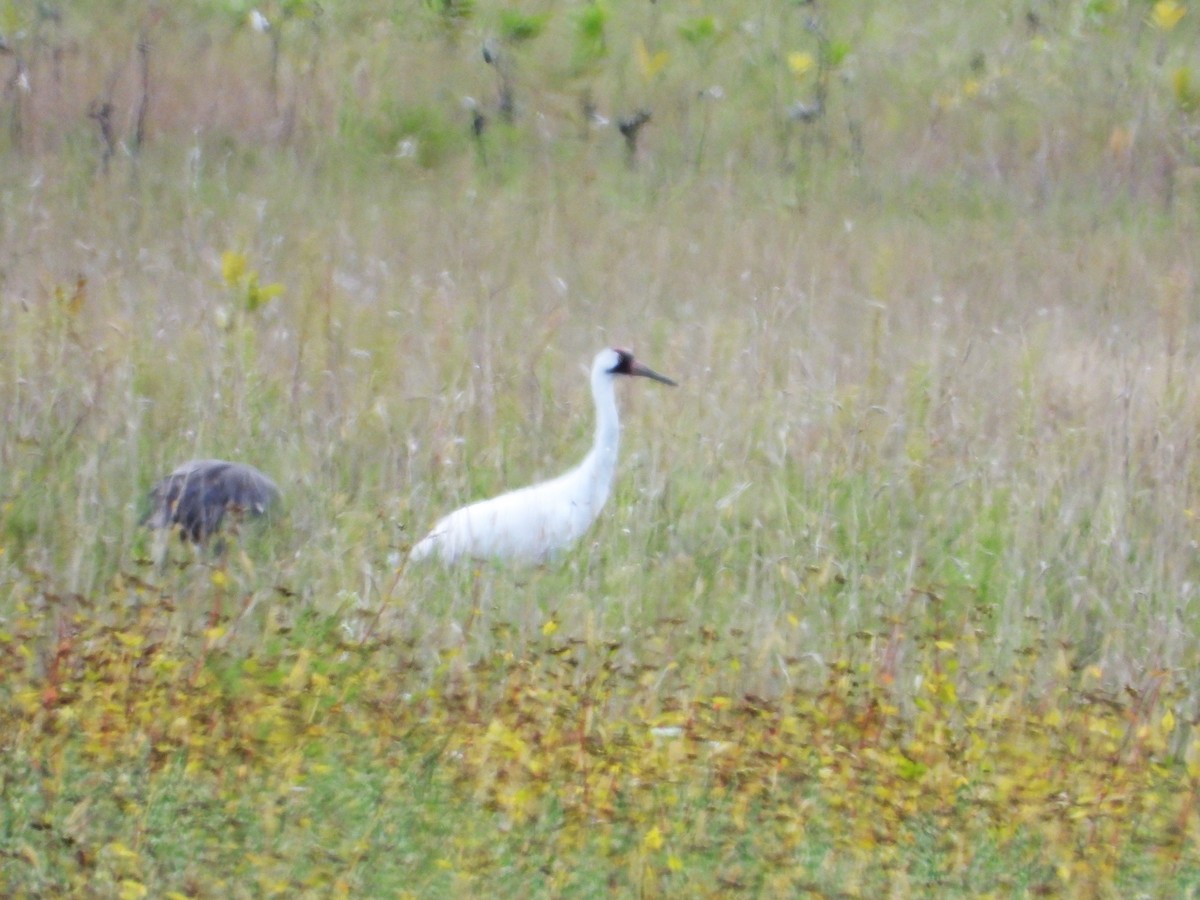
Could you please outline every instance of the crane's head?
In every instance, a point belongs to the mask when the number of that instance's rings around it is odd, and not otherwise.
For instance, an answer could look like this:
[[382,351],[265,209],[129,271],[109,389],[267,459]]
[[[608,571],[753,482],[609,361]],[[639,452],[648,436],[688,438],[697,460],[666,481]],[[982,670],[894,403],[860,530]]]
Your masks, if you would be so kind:
[[601,351],[596,358],[595,367],[606,373],[612,375],[643,376],[671,386],[678,386],[675,381],[658,373],[636,360],[631,350],[620,348],[612,348]]

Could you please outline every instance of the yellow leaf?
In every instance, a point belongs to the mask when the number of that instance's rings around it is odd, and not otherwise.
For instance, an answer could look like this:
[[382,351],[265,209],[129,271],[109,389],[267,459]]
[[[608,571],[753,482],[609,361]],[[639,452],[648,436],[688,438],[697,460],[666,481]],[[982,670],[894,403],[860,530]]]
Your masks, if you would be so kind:
[[945,651],[950,651],[954,650],[955,646],[953,642],[944,640],[937,640],[934,645],[939,649]]
[[226,251],[222,254],[221,265],[222,278],[228,286],[236,285],[246,274],[248,267],[248,261],[245,254],[234,251]]
[[661,72],[669,60],[669,54],[665,49],[651,54],[640,36],[635,41],[635,54],[640,72],[645,81],[650,81]]
[[787,59],[787,64],[792,73],[798,77],[802,77],[814,68],[815,62],[811,53],[799,51],[795,51],[788,54]]
[[283,285],[275,283],[264,286],[259,286],[257,273],[250,273],[247,279],[245,303],[247,310],[253,312],[273,298],[283,293]]
[[647,849],[654,851],[659,850],[663,846],[664,840],[660,829],[655,825],[644,835],[643,844]]
[[307,676],[311,658],[311,652],[306,648],[302,648],[296,661],[285,680],[286,687],[292,691],[300,690],[307,682]]
[[1112,156],[1120,158],[1127,158],[1131,151],[1134,139],[1133,132],[1128,128],[1116,125],[1110,134],[1108,145],[1109,152]]
[[556,620],[550,617],[542,626],[542,632],[544,636],[549,636],[554,634],[558,629],[558,624]]
[[1060,678],[1065,679],[1069,676],[1070,670],[1070,662],[1065,652],[1061,648],[1057,654],[1055,662],[1055,672]]
[[131,879],[126,879],[121,882],[119,894],[120,900],[140,900],[147,895],[147,888],[141,883]]
[[1160,726],[1165,733],[1173,732],[1176,724],[1176,721],[1172,710],[1168,709],[1161,719]]
[[667,861],[667,866],[672,871],[679,871],[683,869],[683,864],[679,857],[674,855],[669,855]]
[[[1200,92],[1193,87],[1191,69],[1186,66],[1181,66],[1173,70],[1171,77],[1172,88],[1176,103],[1184,110],[1190,111],[1200,105]],[[1185,515],[1190,519],[1194,519],[1196,515],[1195,511],[1190,509],[1184,509]]]
[[1154,5],[1151,16],[1151,20],[1154,26],[1165,32],[1173,29],[1186,13],[1186,6],[1174,0],[1161,0]]
[[137,854],[121,842],[112,842],[107,845],[105,849],[112,855],[120,859],[127,860],[137,860]]
[[228,577],[224,570],[216,569],[210,576],[211,583],[218,588],[225,588],[228,584]]
[[79,275],[74,289],[69,296],[63,287],[57,285],[54,289],[55,300],[65,307],[68,313],[73,316],[77,315],[82,308],[86,295],[87,279]]

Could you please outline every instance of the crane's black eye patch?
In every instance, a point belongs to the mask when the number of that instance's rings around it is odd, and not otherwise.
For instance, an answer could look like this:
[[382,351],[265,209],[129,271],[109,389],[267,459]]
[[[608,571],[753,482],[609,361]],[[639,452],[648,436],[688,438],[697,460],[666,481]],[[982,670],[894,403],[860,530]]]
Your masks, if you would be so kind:
[[614,352],[618,354],[618,361],[609,372],[613,374],[621,374],[628,375],[632,374],[632,364],[634,358],[632,352],[624,349],[614,348]]

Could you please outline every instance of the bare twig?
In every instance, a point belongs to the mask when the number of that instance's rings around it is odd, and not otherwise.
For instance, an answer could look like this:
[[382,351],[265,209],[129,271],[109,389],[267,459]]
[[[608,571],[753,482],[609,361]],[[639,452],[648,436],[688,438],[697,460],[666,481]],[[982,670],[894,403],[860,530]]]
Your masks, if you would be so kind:
[[150,94],[150,42],[147,28],[143,28],[137,46],[139,61],[140,81],[141,91],[136,116],[135,132],[131,151],[136,155],[144,144],[146,123],[148,114]]
[[30,90],[28,73],[22,57],[6,41],[0,44],[0,53],[13,56],[14,62],[13,70],[5,86],[5,91],[12,99],[12,105],[10,123],[10,134],[14,148],[20,148],[24,136],[22,96]]
[[618,119],[618,128],[625,140],[627,153],[627,161],[631,167],[636,165],[637,147],[638,137],[643,126],[651,120],[651,113],[645,109],[640,109],[633,114]]
[[107,173],[110,160],[115,153],[116,141],[112,120],[113,104],[108,100],[91,102],[87,116],[97,122],[104,145],[101,158],[102,172]]

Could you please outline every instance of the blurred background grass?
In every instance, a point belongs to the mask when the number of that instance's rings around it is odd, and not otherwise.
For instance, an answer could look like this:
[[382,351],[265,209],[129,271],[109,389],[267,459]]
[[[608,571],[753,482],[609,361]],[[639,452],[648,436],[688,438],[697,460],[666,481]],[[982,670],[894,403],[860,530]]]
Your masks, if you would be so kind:
[[[1190,80],[1195,22],[1150,4],[870,5],[845,10],[795,3],[733,9],[586,6],[523,12],[485,3],[329,8],[294,2],[260,8],[273,27],[261,34],[238,4],[3,10],[9,46],[3,263],[3,536],[8,575],[35,568],[64,591],[91,594],[136,562],[138,499],[154,477],[189,456],[220,455],[260,464],[284,485],[289,516],[258,579],[289,584],[306,605],[387,581],[395,556],[444,508],[563,468],[585,448],[592,417],[582,367],[597,346],[623,342],[685,383],[683,392],[628,391],[623,402],[627,433],[616,500],[568,569],[591,573],[579,612],[637,603],[636,615],[691,615],[775,628],[788,613],[801,619],[797,643],[818,648],[833,628],[876,627],[923,590],[994,610],[998,649],[1018,647],[1029,628],[1049,626],[1124,668],[1193,653],[1195,368],[1190,339],[1195,301],[1196,119]],[[631,155],[614,122],[642,108],[651,112]],[[393,599],[421,606],[437,580],[421,572]],[[222,276],[228,254],[241,255],[240,275]],[[251,282],[281,290],[260,301]]]
[[[324,6],[296,0],[259,6],[272,28],[256,31],[248,3],[2,5],[0,147],[5,163],[0,244],[0,618],[71,599],[91,617],[120,619],[125,602],[168,600],[182,632],[205,625],[214,589],[207,570],[150,571],[138,507],[152,480],[192,456],[246,460],[273,475],[285,493],[286,522],[245,539],[225,565],[244,643],[308,615],[333,616],[350,634],[403,633],[432,674],[446,646],[517,652],[546,633],[622,642],[629,665],[700,650],[663,632],[730,634],[740,662],[708,673],[699,688],[686,666],[665,669],[660,692],[780,693],[797,680],[822,681],[826,660],[861,656],[884,667],[901,702],[919,695],[921,655],[896,652],[904,631],[968,640],[976,686],[1017,666],[1048,684],[1093,666],[1113,692],[1170,674],[1182,729],[1197,712],[1188,674],[1196,659],[1197,360],[1194,347],[1200,151],[1199,18],[1186,4],[1136,2],[643,4],[362,3]],[[584,368],[598,347],[616,342],[682,383],[676,392],[628,385],[620,397],[625,431],[615,497],[585,542],[559,566],[527,573],[396,570],[409,544],[454,505],[560,471],[584,453],[593,421]],[[617,124],[642,109],[651,115],[630,144]]]

